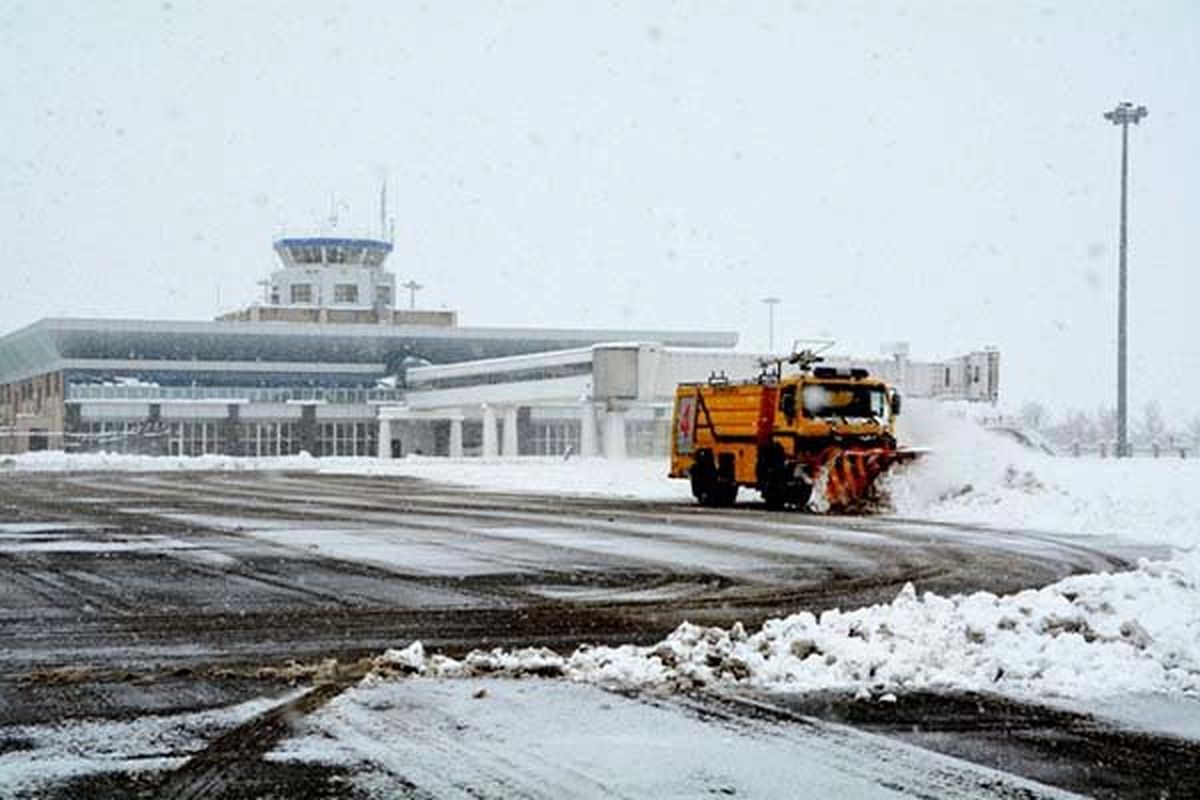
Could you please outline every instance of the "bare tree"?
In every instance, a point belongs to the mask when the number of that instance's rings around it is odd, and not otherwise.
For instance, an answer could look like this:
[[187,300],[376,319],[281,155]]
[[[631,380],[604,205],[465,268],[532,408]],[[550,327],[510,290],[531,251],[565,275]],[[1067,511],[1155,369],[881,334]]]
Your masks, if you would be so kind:
[[1085,412],[1078,410],[1070,410],[1067,415],[1062,425],[1063,436],[1067,444],[1082,444],[1089,443],[1095,440],[1097,436],[1097,430],[1095,425]]
[[1187,426],[1187,433],[1195,447],[1200,448],[1200,415],[1193,417]]
[[1102,406],[1096,410],[1095,419],[1095,423],[1097,434],[1102,441],[1110,442],[1114,440],[1116,436],[1116,413],[1111,407]]
[[1156,401],[1152,400],[1143,407],[1141,424],[1142,434],[1148,443],[1162,442],[1166,427],[1160,404]]
[[1048,415],[1046,407],[1040,403],[1035,401],[1025,402],[1020,411],[1020,416],[1022,424],[1031,429],[1041,431],[1046,424],[1048,419]]

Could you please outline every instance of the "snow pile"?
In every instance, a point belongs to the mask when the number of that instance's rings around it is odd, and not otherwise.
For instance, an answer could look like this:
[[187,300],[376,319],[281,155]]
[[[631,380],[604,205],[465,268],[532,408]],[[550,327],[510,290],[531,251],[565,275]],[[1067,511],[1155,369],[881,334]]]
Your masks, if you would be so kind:
[[437,482],[475,486],[489,491],[615,497],[628,499],[669,501],[691,499],[690,487],[687,481],[667,478],[669,465],[667,457],[652,458],[609,459],[594,457],[537,457],[455,458],[424,456],[410,456],[396,460],[379,459],[321,458],[318,467],[322,473],[414,477]]
[[1136,692],[1200,695],[1200,553],[1167,562],[1143,562],[1131,573],[1075,576],[1044,588],[1001,597],[986,593],[945,597],[929,593],[919,597],[909,584],[893,602],[850,611],[805,612],[768,622],[752,635],[736,624],[729,630],[684,623],[663,641],[653,646],[582,647],[566,658],[546,649],[474,651],[461,660],[426,653],[419,641],[404,650],[389,650],[376,660],[374,675],[417,674],[435,677],[522,676],[561,676],[572,680],[633,688],[747,687],[786,692],[836,690],[876,696],[898,691],[948,689],[986,691],[1022,697],[1091,698]]
[[901,433],[903,441],[930,448],[929,454],[892,474],[883,482],[892,500],[896,514],[945,521],[1070,533],[1115,535],[1131,541],[1191,548],[1200,542],[1200,460],[1172,458],[1111,459],[1055,457],[1031,451],[968,420],[952,416],[935,404],[912,402]]
[[43,451],[0,457],[0,470],[40,472],[94,471],[107,472],[214,471],[299,471],[338,475],[418,478],[443,483],[473,486],[488,491],[614,497],[629,499],[673,501],[691,499],[689,483],[667,478],[668,464],[666,458],[643,458],[625,459],[540,457],[452,458],[414,455],[401,459],[382,459],[371,457],[313,457],[307,454],[275,457],[185,456],[151,456],[108,453],[66,453],[59,451]]

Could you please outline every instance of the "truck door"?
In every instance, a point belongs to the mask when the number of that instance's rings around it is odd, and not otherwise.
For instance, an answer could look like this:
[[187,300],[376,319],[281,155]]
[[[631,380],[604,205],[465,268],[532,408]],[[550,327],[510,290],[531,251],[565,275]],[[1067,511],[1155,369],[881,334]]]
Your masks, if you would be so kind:
[[679,396],[677,404],[674,437],[674,446],[676,454],[685,455],[691,454],[694,448],[697,405],[695,394]]

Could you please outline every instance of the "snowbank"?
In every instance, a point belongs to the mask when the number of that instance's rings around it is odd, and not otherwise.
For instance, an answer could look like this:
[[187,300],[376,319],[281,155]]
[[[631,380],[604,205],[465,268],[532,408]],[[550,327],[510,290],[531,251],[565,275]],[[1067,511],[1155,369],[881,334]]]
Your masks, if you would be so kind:
[[307,454],[264,458],[214,456],[162,457],[100,453],[67,454],[60,451],[47,451],[0,457],[0,470],[43,472],[85,471],[122,472],[190,471],[300,471],[326,474],[413,477],[439,482],[473,486],[490,491],[615,497],[644,500],[679,500],[691,498],[688,482],[668,479],[666,458],[640,458],[621,460],[576,457],[456,458],[412,456],[396,460],[365,457],[341,457],[315,458]]
[[110,472],[215,471],[315,471],[321,461],[305,453],[293,456],[250,458],[210,455],[192,457],[131,455],[114,453],[65,453],[61,451],[40,451],[0,457],[0,471],[57,472],[86,471]]
[[1113,459],[1054,457],[1031,451],[970,421],[954,417],[935,404],[911,402],[902,435],[909,441],[931,449],[931,453],[889,477],[885,482],[897,514],[936,520],[1069,533],[1115,535],[1130,541],[1190,548],[1200,544],[1200,460],[1172,458]]
[[1001,597],[985,593],[944,597],[929,593],[918,597],[909,584],[892,603],[849,611],[829,611],[817,616],[807,612],[767,622],[758,632],[749,635],[739,624],[728,630],[684,624],[655,646],[582,647],[566,658],[546,649],[474,651],[461,660],[426,654],[419,641],[403,650],[390,650],[376,660],[375,679],[399,673],[437,677],[520,676],[562,676],[572,680],[631,688],[749,687],[782,692],[837,690],[879,697],[906,690],[976,690],[1029,698],[1094,698],[1140,692],[1200,695],[1200,553],[1167,562],[1144,562],[1131,573],[1076,576],[1044,588]]
[[688,481],[669,479],[667,458],[636,458],[617,460],[577,457],[457,458],[411,456],[396,460],[380,460],[332,458],[319,460],[319,470],[324,473],[408,476],[446,483],[463,484],[500,492],[527,492],[558,495],[583,495],[666,501],[692,499]]

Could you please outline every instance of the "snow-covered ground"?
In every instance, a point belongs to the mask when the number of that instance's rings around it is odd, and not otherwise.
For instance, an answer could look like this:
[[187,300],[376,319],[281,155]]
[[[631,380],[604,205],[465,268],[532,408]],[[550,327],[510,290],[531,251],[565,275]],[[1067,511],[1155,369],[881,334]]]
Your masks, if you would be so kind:
[[[972,423],[945,413],[939,406],[910,401],[902,426],[902,441],[931,450],[922,458],[886,479],[897,515],[1010,528],[1118,536],[1130,541],[1190,548],[1200,542],[1200,460],[1174,458],[1113,460],[1058,458],[1029,451]],[[614,460],[598,458],[462,458],[412,457],[396,460],[368,458],[315,458],[305,455],[269,458],[195,457],[153,457],[112,454],[72,454],[41,452],[0,458],[0,469],[28,471],[207,471],[284,470],[340,474],[411,477],[474,486],[490,491],[616,497],[647,500],[690,501],[688,482],[666,478],[666,458]],[[756,496],[750,490],[742,490],[743,500]]]
[[903,798],[920,797],[1027,798],[1068,796],[1047,787],[881,737],[825,724],[784,725],[732,714],[713,725],[713,708],[690,708],[688,698],[627,697],[586,685],[544,680],[515,681],[481,678],[459,681],[416,680],[363,682],[302,721],[301,735],[279,745],[269,759],[353,766],[355,786],[373,797],[420,796],[453,797],[628,797],[689,798],[710,796]]
[[930,449],[930,453],[886,480],[897,514],[945,521],[1060,532],[1115,535],[1129,541],[1190,548],[1200,544],[1200,460],[1173,458],[1110,459],[1054,457],[1028,450],[969,421],[945,414],[937,405],[911,403],[901,433],[905,440]]
[[149,715],[129,720],[71,720],[62,724],[14,726],[2,730],[8,743],[20,743],[18,747],[0,753],[0,797],[38,796],[37,791],[49,783],[77,776],[103,772],[156,770],[177,767],[221,733],[297,695],[298,691],[280,698],[262,698],[223,708],[173,715]]
[[613,460],[598,458],[525,457],[515,458],[456,458],[412,456],[392,461],[366,457],[333,457],[317,459],[307,455],[255,458],[239,458],[222,456],[158,457],[103,453],[68,454],[52,451],[0,457],[0,475],[6,470],[42,472],[85,471],[171,472],[178,471],[298,471],[330,474],[409,477],[478,487],[489,491],[613,497],[650,500],[677,500],[692,499],[687,482],[667,479],[666,458]]
[[[1020,529],[1113,535],[1133,542],[1173,545],[1179,554],[1167,562],[1144,562],[1132,572],[1072,577],[1051,586],[1003,597],[982,593],[949,597],[918,595],[908,586],[892,603],[862,609],[827,612],[818,617],[806,612],[768,622],[755,633],[684,625],[659,644],[648,647],[582,648],[566,658],[544,650],[475,652],[461,661],[425,656],[419,644],[383,657],[380,668],[450,676],[493,674],[560,674],[574,680],[632,686],[744,686],[775,691],[848,690],[875,697],[910,689],[980,690],[1023,697],[1072,699],[1125,696],[1138,691],[1200,697],[1200,521],[1200,463],[1175,459],[1111,461],[1063,459],[1032,453],[969,422],[942,414],[936,407],[911,404],[906,436],[931,454],[888,480],[898,515]],[[651,497],[661,483],[644,474],[648,484],[640,496]],[[483,485],[486,474],[471,477]]]
[[[1003,597],[981,594],[946,597],[904,591],[890,604],[772,620],[754,633],[684,625],[657,646],[582,649],[566,657],[543,651],[474,653],[460,662],[425,655],[418,645],[383,657],[380,669],[446,676],[551,673],[582,681],[640,686],[739,685],[782,691],[844,689],[879,697],[910,688],[978,689],[1027,697],[1083,698],[1145,692],[1200,696],[1200,490],[1200,462],[1176,459],[1097,460],[1056,458],[1033,453],[933,407],[911,404],[904,431],[907,441],[931,449],[929,455],[887,480],[899,516],[1021,529],[1115,536],[1132,542],[1171,545],[1178,553],[1171,561],[1147,563],[1125,574],[1076,576],[1044,588]],[[144,457],[41,453],[0,460],[0,466],[21,470],[299,469],[325,473],[410,476],[468,484],[491,490],[683,500],[689,497],[686,482],[667,480],[664,460],[542,459],[313,459],[306,456],[270,459],[153,459]]]

